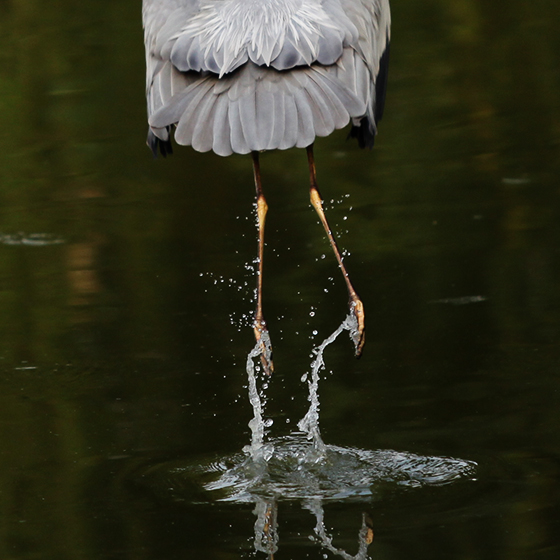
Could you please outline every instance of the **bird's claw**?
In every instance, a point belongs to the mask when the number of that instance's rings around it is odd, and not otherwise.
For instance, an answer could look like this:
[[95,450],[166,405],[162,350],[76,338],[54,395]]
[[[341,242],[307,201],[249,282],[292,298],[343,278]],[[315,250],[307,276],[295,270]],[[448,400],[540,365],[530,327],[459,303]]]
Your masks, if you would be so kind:
[[357,296],[351,297],[349,305],[350,309],[350,315],[354,318],[355,322],[354,328],[350,331],[350,335],[355,347],[355,355],[358,359],[361,355],[365,341],[365,315],[363,303]]
[[262,366],[264,371],[267,376],[271,376],[274,371],[274,367],[272,357],[272,348],[270,336],[264,320],[260,319],[261,320],[255,320],[253,328],[255,339],[259,346]]

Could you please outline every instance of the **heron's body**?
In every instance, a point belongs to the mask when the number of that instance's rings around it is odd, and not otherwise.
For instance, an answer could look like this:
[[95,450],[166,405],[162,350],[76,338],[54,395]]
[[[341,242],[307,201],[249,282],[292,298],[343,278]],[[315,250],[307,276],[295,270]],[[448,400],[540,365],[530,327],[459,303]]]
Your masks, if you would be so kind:
[[326,136],[352,122],[351,133],[362,147],[373,145],[384,104],[390,36],[389,0],[143,0],[143,19],[147,62],[148,142],[154,153],[171,153],[170,133],[173,127],[176,142],[202,152],[211,150],[220,155],[252,153],[256,187],[259,236],[257,303],[254,325],[255,336],[261,347],[263,366],[269,374],[272,370],[269,337],[262,311],[262,288],[264,225],[267,207],[260,181],[259,151],[306,147],[310,173],[310,197],[328,236],[348,288],[351,314],[357,320],[353,340],[359,357],[364,341],[364,308],[351,283],[322,208],[322,201],[318,192],[312,146],[316,136]]
[[175,140],[202,152],[212,150],[220,155],[309,146],[317,136],[326,136],[352,121],[354,134],[362,145],[373,145],[377,122],[382,115],[386,78],[386,57],[390,35],[390,14],[388,0],[143,0],[143,10],[147,63],[147,92],[151,147],[167,149],[170,126],[176,125]]

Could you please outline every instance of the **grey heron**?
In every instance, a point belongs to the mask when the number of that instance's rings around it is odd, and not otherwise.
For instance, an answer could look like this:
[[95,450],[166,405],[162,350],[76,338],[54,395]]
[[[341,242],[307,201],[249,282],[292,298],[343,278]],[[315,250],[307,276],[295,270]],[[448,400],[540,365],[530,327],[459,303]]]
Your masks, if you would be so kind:
[[[390,38],[390,0],[143,0],[143,17],[147,67],[148,143],[155,155],[172,153],[171,131],[178,144],[191,146],[200,153],[212,150],[220,156],[252,153],[257,202],[257,216],[259,229],[257,299],[253,328],[257,343],[269,338],[262,308],[264,225],[268,207],[261,186],[259,152],[272,149],[306,148],[310,175],[310,199],[324,227],[348,288],[350,310],[357,322],[357,332],[354,339],[356,355],[360,355],[363,347],[365,318],[363,304],[352,285],[325,215],[317,184],[313,147],[315,136],[323,137],[351,123],[350,136],[356,138],[361,147],[372,147],[384,106]],[[265,369],[273,369],[269,359]]]

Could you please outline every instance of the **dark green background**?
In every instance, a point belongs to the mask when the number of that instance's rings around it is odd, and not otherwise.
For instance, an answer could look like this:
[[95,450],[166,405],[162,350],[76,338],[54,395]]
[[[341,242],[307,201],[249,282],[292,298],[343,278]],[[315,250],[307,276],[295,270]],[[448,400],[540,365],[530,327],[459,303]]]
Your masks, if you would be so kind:
[[[0,0],[0,556],[4,559],[146,559],[237,558],[251,556],[254,517],[249,506],[193,506],[169,501],[138,474],[163,461],[196,462],[201,454],[238,452],[249,440],[245,361],[253,342],[250,326],[255,278],[250,268],[256,249],[251,162],[249,157],[222,158],[178,147],[173,158],[153,160],[145,145],[144,56],[139,0]],[[389,491],[370,504],[333,504],[324,511],[336,545],[353,553],[363,508],[373,519],[376,538],[369,552],[374,559],[556,559],[560,553],[560,179],[560,5],[557,0],[394,0],[390,78],[386,112],[374,152],[360,151],[341,131],[316,143],[319,183],[355,285],[366,306],[367,344],[361,361],[354,360],[350,342],[341,338],[326,354],[328,374],[320,386],[322,431],[326,442],[369,449],[383,448],[475,460],[481,465],[477,482],[406,492]],[[265,261],[265,312],[274,345],[276,371],[269,392],[268,415],[274,418],[273,434],[288,433],[306,410],[306,390],[299,377],[310,369],[310,350],[338,326],[346,312],[346,290],[308,199],[305,152],[294,150],[262,156],[263,181],[269,207]],[[280,559],[321,558],[323,552],[309,541],[315,521],[298,503],[280,503]]]

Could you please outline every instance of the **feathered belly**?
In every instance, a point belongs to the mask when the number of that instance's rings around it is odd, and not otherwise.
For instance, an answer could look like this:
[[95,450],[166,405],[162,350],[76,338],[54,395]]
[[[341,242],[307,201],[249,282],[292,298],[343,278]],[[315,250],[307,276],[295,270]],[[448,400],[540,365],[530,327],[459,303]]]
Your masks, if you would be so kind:
[[182,71],[209,71],[222,76],[231,72],[249,60],[258,65],[271,66],[281,71],[298,66],[309,65],[315,62],[326,65],[335,63],[341,56],[344,45],[352,41],[357,32],[349,20],[339,21],[344,15],[342,11],[336,19],[324,9],[320,0],[209,0],[202,3],[199,12],[180,29],[171,50],[170,59],[174,66]]

